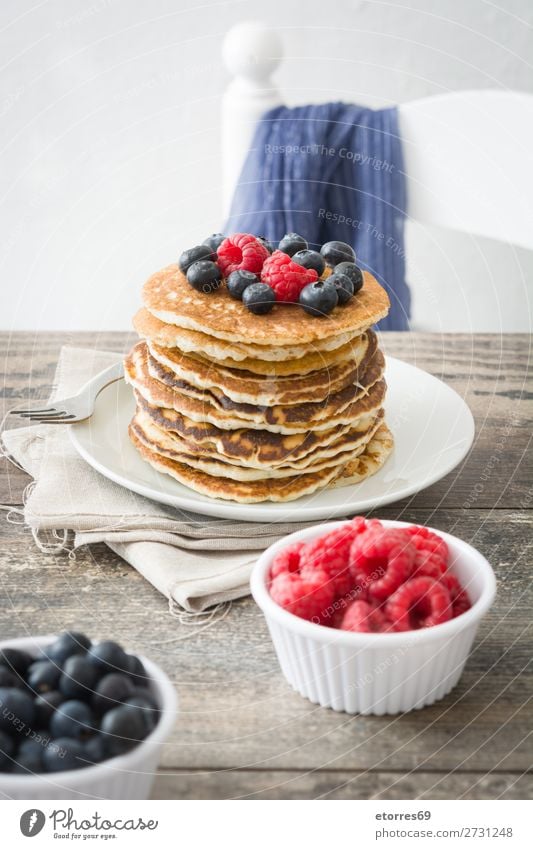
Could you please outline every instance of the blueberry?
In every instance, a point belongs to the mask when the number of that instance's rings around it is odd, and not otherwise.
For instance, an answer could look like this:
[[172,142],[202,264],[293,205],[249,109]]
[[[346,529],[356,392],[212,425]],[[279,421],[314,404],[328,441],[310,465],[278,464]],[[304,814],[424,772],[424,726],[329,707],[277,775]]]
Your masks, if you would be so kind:
[[109,756],[106,744],[106,740],[99,734],[97,734],[85,742],[85,758],[92,764],[100,763]]
[[274,244],[264,236],[257,236],[257,238],[266,248],[269,252],[271,255],[276,249],[276,248]]
[[34,701],[35,713],[35,724],[39,727],[45,728],[48,727],[51,717],[55,710],[65,699],[62,693],[56,690],[39,695]]
[[360,268],[353,262],[340,262],[335,268],[335,273],[341,273],[349,276],[353,284],[353,294],[355,294],[363,287],[363,274]]
[[302,250],[293,255],[293,261],[306,268],[316,270],[319,276],[321,276],[325,269],[325,260],[321,254],[316,251],[311,250]]
[[216,291],[222,283],[222,274],[220,268],[213,262],[209,260],[201,260],[192,264],[187,271],[187,279],[190,285],[196,290],[205,294],[210,294]]
[[216,252],[221,243],[225,240],[226,236],[220,233],[216,233],[211,235],[204,240],[202,244],[203,246],[207,246],[212,252]]
[[93,733],[95,724],[92,712],[88,705],[83,702],[75,700],[69,700],[60,705],[52,715],[50,722],[50,730],[53,737],[66,737],[78,739],[85,739]]
[[110,710],[103,717],[100,728],[111,756],[120,755],[132,749],[143,739],[147,736],[147,729],[142,710],[138,707],[130,705],[121,705]]
[[186,273],[189,267],[194,263],[201,260],[207,260],[214,261],[216,258],[216,254],[208,245],[202,244],[204,245],[198,245],[183,252],[179,258],[178,265],[182,272]]
[[101,671],[87,656],[81,655],[75,655],[68,658],[65,663],[63,669],[59,682],[59,689],[65,698],[70,699],[75,699],[90,700],[95,686],[98,680],[101,676]]
[[150,684],[150,679],[140,658],[135,655],[127,655],[127,671],[132,679],[135,686],[138,687],[146,687]]
[[23,687],[24,683],[22,679],[13,671],[6,666],[1,665],[0,668],[0,688],[9,687]]
[[301,236],[293,232],[291,232],[284,236],[279,243],[278,248],[279,250],[292,257],[297,252],[308,249],[308,242]]
[[0,651],[0,665],[7,667],[12,672],[14,672],[19,675],[24,675],[29,665],[33,662],[34,658],[29,654],[22,650],[11,648],[5,648]]
[[93,695],[91,703],[93,708],[97,714],[101,715],[107,711],[126,701],[129,696],[133,695],[135,689],[132,681],[130,677],[124,674],[116,673],[112,673],[103,677],[98,684]]
[[236,270],[228,276],[226,283],[229,293],[234,299],[241,300],[244,292],[247,287],[258,282],[257,275],[249,271],[243,270]]
[[346,243],[339,241],[330,241],[323,245],[320,252],[328,265],[334,267],[341,262],[347,261],[350,262],[355,262],[355,253],[352,247]]
[[346,274],[340,273],[337,266],[334,273],[327,279],[329,283],[335,286],[337,293],[339,304],[344,304],[353,296],[354,286],[350,277]]
[[26,673],[26,679],[28,686],[34,694],[40,694],[56,690],[59,679],[61,675],[61,670],[54,661],[42,660],[31,664]]
[[35,710],[33,700],[29,694],[17,688],[0,688],[0,730],[14,736],[32,726],[35,719]]
[[157,724],[159,720],[160,711],[155,700],[147,690],[138,690],[126,700],[126,704],[137,707],[142,711],[143,716],[147,729],[147,733],[151,733]]
[[242,297],[243,303],[253,314],[260,315],[268,313],[274,305],[276,299],[274,291],[271,287],[263,283],[254,283],[246,288]]
[[46,772],[57,772],[83,768],[89,765],[87,759],[84,745],[78,740],[65,736],[51,740],[43,753],[42,759],[44,768]]
[[113,672],[122,672],[127,670],[128,664],[127,655],[121,646],[117,643],[113,641],[103,641],[93,645],[87,654],[87,658],[101,670],[102,674]]
[[17,753],[13,759],[15,762],[11,771],[16,774],[39,773],[43,771],[43,764],[42,759],[44,751],[44,746],[39,742],[31,738],[27,738],[20,743]]
[[330,313],[334,309],[338,302],[338,296],[335,286],[330,283],[328,279],[324,281],[317,281],[307,285],[302,290],[299,297],[299,303],[307,313],[316,316],[324,316]]
[[12,756],[15,750],[15,745],[11,737],[3,731],[0,731],[0,772],[10,771],[12,767]]
[[45,656],[61,667],[67,658],[73,655],[83,654],[91,647],[91,640],[81,632],[67,631],[59,635],[57,639],[50,646],[45,649]]

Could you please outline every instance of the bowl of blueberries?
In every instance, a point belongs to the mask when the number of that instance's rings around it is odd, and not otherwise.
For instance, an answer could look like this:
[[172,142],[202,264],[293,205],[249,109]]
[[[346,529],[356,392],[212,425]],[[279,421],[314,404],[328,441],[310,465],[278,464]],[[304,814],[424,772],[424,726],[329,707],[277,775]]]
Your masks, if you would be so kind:
[[0,797],[18,799],[79,799],[83,798],[140,799],[148,797],[158,764],[162,745],[172,731],[177,711],[177,696],[174,687],[164,672],[147,658],[129,653],[114,640],[92,642],[85,634],[75,631],[66,631],[58,635],[15,639],[0,643]]

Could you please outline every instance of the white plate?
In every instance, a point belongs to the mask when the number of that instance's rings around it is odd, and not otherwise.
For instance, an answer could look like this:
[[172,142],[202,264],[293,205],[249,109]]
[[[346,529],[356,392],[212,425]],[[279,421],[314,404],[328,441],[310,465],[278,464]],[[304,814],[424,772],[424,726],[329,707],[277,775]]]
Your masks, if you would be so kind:
[[94,413],[90,420],[70,427],[72,442],[82,457],[101,474],[127,488],[158,502],[215,517],[264,522],[320,520],[357,513],[393,502],[422,490],[448,474],[466,455],[474,439],[474,422],[471,412],[461,397],[443,382],[416,367],[388,356],[386,370],[388,388],[385,409],[387,422],[394,435],[395,448],[380,472],[361,483],[336,489],[329,489],[283,504],[268,502],[244,505],[203,496],[154,469],[140,457],[128,438],[127,428],[135,406],[131,387],[120,381],[105,388],[97,399]]

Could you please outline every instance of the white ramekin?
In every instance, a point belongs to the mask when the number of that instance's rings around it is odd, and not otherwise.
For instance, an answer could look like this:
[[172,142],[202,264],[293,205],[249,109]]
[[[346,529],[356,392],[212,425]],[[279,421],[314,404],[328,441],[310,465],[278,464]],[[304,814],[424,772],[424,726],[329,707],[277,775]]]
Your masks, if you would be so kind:
[[[310,540],[346,523],[344,522],[330,522],[291,534],[269,547],[258,560],[251,574],[252,595],[264,614],[284,676],[294,689],[314,703],[351,714],[394,714],[424,707],[444,697],[459,681],[480,621],[493,602],[496,590],[495,576],[489,564],[481,554],[465,542],[451,535],[435,530],[448,544],[452,570],[468,593],[472,603],[471,609],[458,617],[443,624],[416,631],[386,634],[355,633],[327,627],[304,620],[283,609],[271,598],[267,586],[270,565],[275,555],[290,543]],[[408,527],[408,523],[382,520],[384,527]]]
[[[161,709],[159,722],[149,736],[128,753],[110,759],[99,764],[82,769],[62,772],[25,775],[0,773],[0,798],[13,799],[145,799],[149,796],[160,758],[161,748],[174,726],[178,704],[176,691],[166,674],[156,665],[144,656],[140,657],[152,682],[150,690]],[[0,644],[0,648],[11,647],[25,650],[33,656],[37,656],[40,649],[52,642],[56,637],[52,635],[3,640]]]

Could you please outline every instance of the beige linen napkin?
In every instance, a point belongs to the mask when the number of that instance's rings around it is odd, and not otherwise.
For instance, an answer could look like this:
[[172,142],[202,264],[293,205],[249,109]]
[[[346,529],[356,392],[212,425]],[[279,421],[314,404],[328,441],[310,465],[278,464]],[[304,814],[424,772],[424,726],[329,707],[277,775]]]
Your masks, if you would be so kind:
[[[135,568],[174,604],[191,613],[199,613],[212,606],[247,594],[250,569],[260,552],[283,535],[305,526],[305,524],[260,524],[211,518],[162,505],[138,495],[112,482],[95,471],[77,454],[70,441],[66,427],[40,425],[6,430],[2,435],[5,453],[33,477],[23,508],[24,520],[42,551],[57,552],[70,546],[74,549],[90,543],[103,542]],[[74,393],[92,376],[117,361],[119,354],[64,346],[61,352],[55,380],[55,389],[49,402]]]

